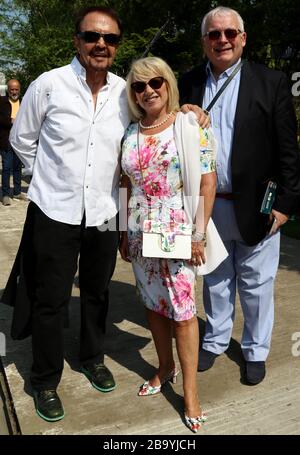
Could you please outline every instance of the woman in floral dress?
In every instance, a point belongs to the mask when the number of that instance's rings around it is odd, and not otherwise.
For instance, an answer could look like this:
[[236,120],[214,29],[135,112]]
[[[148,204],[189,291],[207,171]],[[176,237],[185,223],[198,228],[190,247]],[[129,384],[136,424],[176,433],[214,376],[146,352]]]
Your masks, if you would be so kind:
[[[207,417],[201,411],[198,397],[196,378],[198,358],[199,338],[195,301],[195,266],[205,262],[205,230],[210,217],[215,195],[215,159],[209,130],[200,129],[199,149],[194,152],[199,155],[199,168],[201,165],[201,178],[200,195],[204,197],[204,219],[203,232],[195,232],[192,237],[192,260],[151,258],[142,256],[142,228],[144,219],[181,223],[187,221],[183,205],[183,184],[179,156],[174,136],[174,125],[176,117],[185,114],[179,113],[178,92],[175,76],[169,66],[161,58],[149,57],[135,61],[130,71],[127,82],[127,92],[132,118],[137,122],[130,125],[125,135],[122,150],[122,167],[123,171],[122,186],[128,188],[128,232],[123,233],[120,246],[120,252],[123,259],[132,263],[140,298],[145,306],[148,321],[158,354],[159,366],[155,375],[140,387],[139,396],[146,396],[158,393],[167,381],[175,382],[179,372],[175,365],[172,348],[172,335],[174,330],[178,355],[183,378],[185,419],[187,426],[195,433]],[[199,128],[195,128],[199,135]]]

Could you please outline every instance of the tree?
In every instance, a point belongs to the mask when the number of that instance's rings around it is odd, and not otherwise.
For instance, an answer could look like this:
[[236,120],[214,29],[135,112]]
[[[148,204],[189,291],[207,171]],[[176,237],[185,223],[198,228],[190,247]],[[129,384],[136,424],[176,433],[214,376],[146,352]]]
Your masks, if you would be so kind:
[[0,18],[2,26],[0,31],[1,51],[0,63],[1,67],[18,76],[26,85],[44,71],[66,64],[75,52],[72,43],[73,27],[72,18],[74,10],[87,3],[76,1],[71,3],[65,0],[37,0],[33,1],[23,0],[5,0],[0,2],[2,12]]
[[[21,79],[26,85],[40,74],[45,71],[68,63],[74,54],[74,50],[72,42],[74,14],[80,7],[94,5],[94,1],[77,0],[73,2],[62,0],[0,0],[0,18],[2,25],[0,32],[0,43],[2,51],[0,58],[0,66],[9,74],[13,74]],[[119,74],[125,76],[131,61],[135,58],[141,56],[155,35],[171,16],[167,28],[152,48],[152,52],[167,60],[174,70],[180,72],[191,66],[202,57],[199,45],[200,23],[201,15],[211,7],[211,0],[194,0],[179,2],[172,0],[112,0],[102,1],[102,5],[114,7],[123,19],[125,31],[124,38],[120,46],[113,70]]]
[[[248,42],[244,52],[246,57],[290,73],[299,69],[299,55],[300,33],[298,24],[300,13],[300,2],[296,0],[235,0],[187,0],[179,2],[175,0],[109,0],[100,2],[106,6],[110,6],[116,9],[123,20],[125,31],[124,38],[119,48],[113,70],[120,75],[125,76],[131,61],[142,55],[149,43],[169,18],[168,25],[153,46],[150,52],[165,59],[176,73],[180,73],[203,60],[200,43],[200,26],[203,15],[210,9],[220,4],[237,9],[245,20]],[[72,2],[65,0],[0,0],[0,69],[10,76],[18,77],[25,87],[42,72],[69,63],[75,53],[72,41],[74,17],[75,13],[80,7],[92,5],[98,2],[86,0],[76,0]]]

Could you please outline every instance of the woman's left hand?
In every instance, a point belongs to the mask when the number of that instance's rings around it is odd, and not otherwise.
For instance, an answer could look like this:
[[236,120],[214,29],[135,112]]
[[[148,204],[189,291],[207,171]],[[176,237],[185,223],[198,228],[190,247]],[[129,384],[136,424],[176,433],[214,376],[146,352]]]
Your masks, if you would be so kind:
[[197,266],[199,266],[206,263],[205,254],[205,242],[203,241],[199,241],[197,242],[192,242],[192,256],[190,262],[189,260],[190,265]]

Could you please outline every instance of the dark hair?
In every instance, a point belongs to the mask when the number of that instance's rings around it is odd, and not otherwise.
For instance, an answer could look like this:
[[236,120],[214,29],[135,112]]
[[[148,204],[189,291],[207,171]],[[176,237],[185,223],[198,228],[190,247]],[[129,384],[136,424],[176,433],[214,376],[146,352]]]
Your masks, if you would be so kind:
[[77,15],[75,23],[75,34],[79,33],[81,31],[80,27],[82,22],[86,16],[90,13],[96,12],[101,13],[108,16],[116,22],[118,26],[120,31],[120,35],[122,35],[123,29],[121,21],[116,11],[113,9],[109,7],[95,6],[90,6],[92,7],[87,7],[80,10]]

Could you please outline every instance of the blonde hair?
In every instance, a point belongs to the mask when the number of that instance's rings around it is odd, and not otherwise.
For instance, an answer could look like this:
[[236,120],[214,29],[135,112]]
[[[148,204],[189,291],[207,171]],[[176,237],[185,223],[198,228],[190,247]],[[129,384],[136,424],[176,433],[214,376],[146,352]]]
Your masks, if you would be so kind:
[[237,19],[238,25],[239,28],[241,32],[244,32],[244,23],[242,18],[239,13],[235,10],[231,8],[220,6],[212,10],[207,13],[202,20],[201,31],[202,36],[204,36],[207,31],[207,22],[212,19],[216,16],[218,15],[223,16],[228,15],[232,15]]
[[175,76],[172,70],[166,62],[160,58],[156,57],[147,57],[136,60],[132,63],[131,68],[127,77],[126,88],[128,102],[132,120],[137,121],[144,117],[145,113],[144,109],[139,106],[136,101],[136,96],[134,91],[131,87],[132,82],[139,81],[148,82],[152,77],[160,76],[164,78],[165,80],[168,96],[167,107],[167,113],[179,110],[179,93]]

